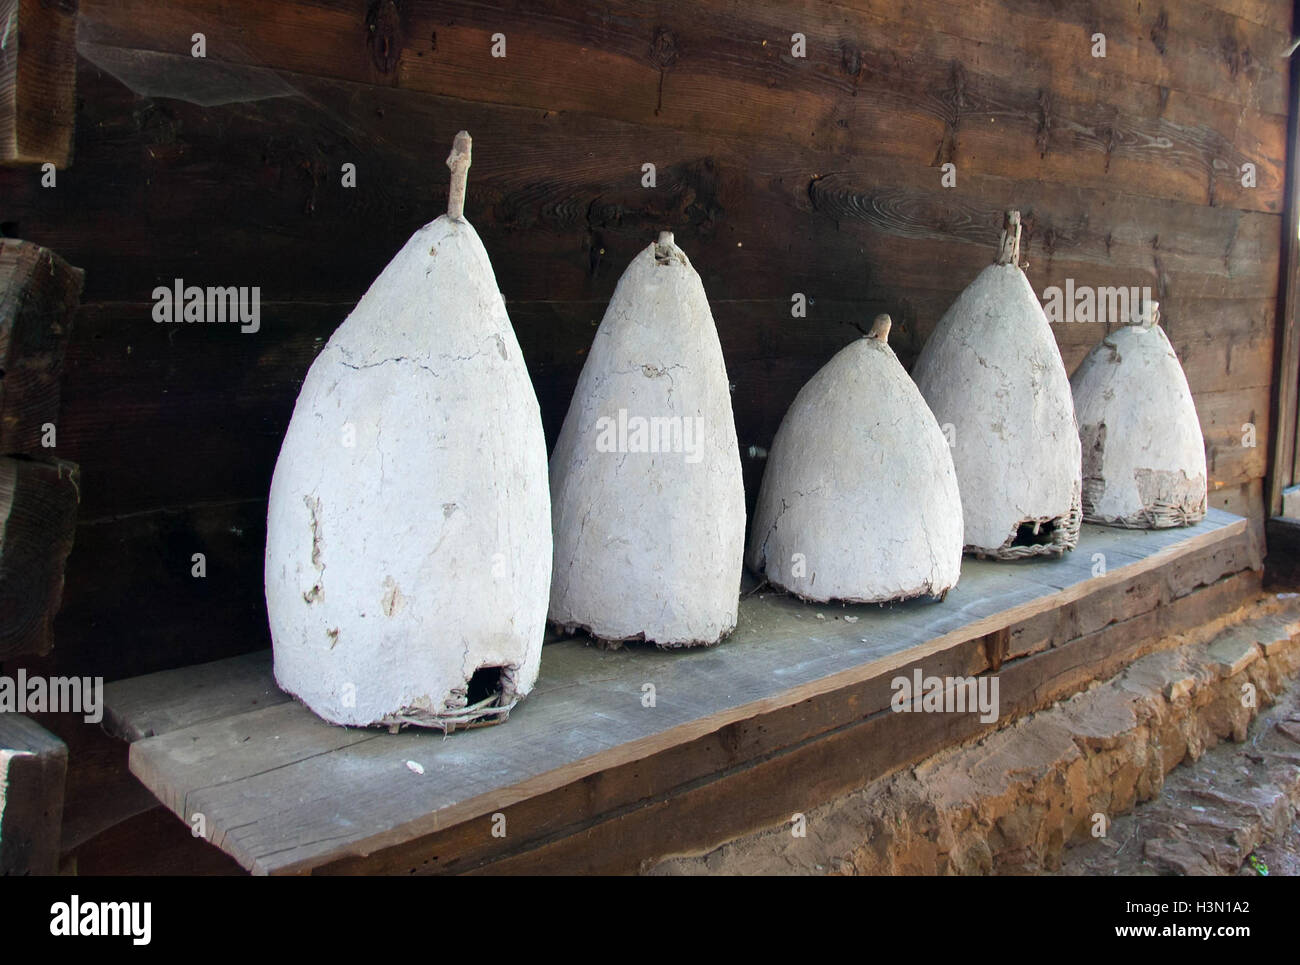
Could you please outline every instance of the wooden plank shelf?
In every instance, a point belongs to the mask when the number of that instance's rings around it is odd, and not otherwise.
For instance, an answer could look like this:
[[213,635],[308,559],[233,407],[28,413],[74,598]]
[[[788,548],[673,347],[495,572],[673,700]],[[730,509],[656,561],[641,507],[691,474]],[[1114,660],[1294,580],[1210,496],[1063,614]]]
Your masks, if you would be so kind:
[[[1061,559],[1012,563],[965,560],[960,584],[941,602],[913,602],[882,607],[809,604],[765,590],[742,599],[738,629],[717,647],[671,653],[640,645],[604,652],[578,636],[546,644],[538,686],[502,726],[457,733],[338,728],[325,723],[274,687],[268,652],[121,681],[106,687],[106,727],[132,743],[130,769],[170,810],[192,825],[200,814],[209,840],[254,873],[534,871],[631,871],[667,855],[703,851],[748,830],[771,825],[952,743],[968,739],[1084,687],[1158,645],[1161,638],[1229,611],[1259,589],[1260,553],[1245,519],[1213,509],[1195,528],[1146,532],[1085,526],[1078,549]],[[1000,682],[1000,720],[990,724],[971,714],[898,714],[890,711],[891,679],[919,668],[927,676],[971,675],[996,669]]]

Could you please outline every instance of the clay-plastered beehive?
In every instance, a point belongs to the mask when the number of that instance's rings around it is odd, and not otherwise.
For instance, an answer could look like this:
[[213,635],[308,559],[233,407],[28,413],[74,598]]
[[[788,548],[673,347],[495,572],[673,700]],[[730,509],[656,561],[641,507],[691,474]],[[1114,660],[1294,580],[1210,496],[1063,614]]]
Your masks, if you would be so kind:
[[504,718],[515,701],[531,690],[538,673],[552,560],[545,445],[538,405],[486,251],[462,211],[470,138],[462,132],[451,155],[452,189],[448,213],[417,231],[383,271],[314,361],[303,384],[277,463],[269,501],[265,579],[277,682],[327,720],[342,724],[416,724],[446,729]]
[[668,647],[714,643],[734,628],[737,616],[745,521],[743,486],[727,376],[719,340],[701,280],[668,231],[634,258],[620,279],[586,360],[550,463],[555,549],[549,618],[563,627],[585,629],[602,641],[644,639]]
[[912,375],[941,426],[951,426],[953,457],[962,498],[966,551],[1002,559],[1062,553],[1076,546],[1081,520],[1081,457],[1069,380],[1046,317],[1019,263],[1020,213],[1008,212],[998,257],[964,290],[940,320],[917,361]]
[[1083,460],[1083,514],[1087,521],[1132,528],[1159,528],[1194,524],[1204,517],[1207,504],[1207,473],[1203,436],[1188,381],[1170,341],[1159,324],[1159,305],[1149,300],[1136,307],[1131,323],[1106,336],[1086,357],[1071,379],[1080,431]]
[[947,441],[921,395],[888,345],[889,315],[878,316],[870,334],[841,350],[801,389],[781,423],[771,447],[748,544],[747,563],[754,572],[802,598],[818,601],[882,602],[926,595],[942,596],[958,581],[963,545],[962,510],[956,475]]

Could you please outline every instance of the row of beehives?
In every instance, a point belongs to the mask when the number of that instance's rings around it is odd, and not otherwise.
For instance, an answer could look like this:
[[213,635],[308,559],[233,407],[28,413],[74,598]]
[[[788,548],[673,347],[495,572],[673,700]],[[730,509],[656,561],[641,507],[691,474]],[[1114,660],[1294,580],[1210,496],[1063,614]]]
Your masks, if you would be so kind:
[[1094,350],[1070,383],[1045,315],[1018,263],[1019,215],[1009,213],[996,261],[976,278],[941,319],[909,378],[887,344],[889,317],[878,317],[870,335],[841,350],[801,389],[773,441],[747,548],[741,469],[724,360],[701,280],[667,231],[636,257],[623,275],[594,340],[548,468],[538,404],[485,249],[462,215],[470,139],[462,131],[448,161],[453,173],[449,213],[415,233],[339,327],[306,376],[277,464],[269,501],[266,588],[278,683],[337,724],[453,727],[502,719],[537,679],[546,620],[608,640],[643,639],[671,647],[716,643],[736,625],[743,556],[758,575],[804,599],[877,602],[944,593],[957,582],[963,551],[1004,559],[1073,549],[1082,518],[1128,527],[1195,523],[1206,511],[1206,469],[1200,430],[1186,379],[1151,305]]

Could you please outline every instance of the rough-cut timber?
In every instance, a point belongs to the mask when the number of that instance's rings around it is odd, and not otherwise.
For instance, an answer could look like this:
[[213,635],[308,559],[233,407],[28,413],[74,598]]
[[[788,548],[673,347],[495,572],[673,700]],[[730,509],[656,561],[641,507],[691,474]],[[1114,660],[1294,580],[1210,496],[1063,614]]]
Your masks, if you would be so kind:
[[949,445],[928,406],[888,345],[891,317],[879,315],[870,333],[837,353],[799,393],[779,428],[770,452],[750,534],[746,562],[756,574],[802,598],[817,601],[883,602],[927,595],[941,597],[958,581],[963,545],[961,500]]
[[4,38],[0,46],[0,162],[40,164],[50,162],[63,169],[70,162],[73,142],[76,84],[76,32],[78,0],[0,0],[0,29]]
[[448,213],[417,231],[387,266],[318,356],[306,377],[277,462],[269,499],[265,583],[278,683],[331,723],[413,725],[450,729],[503,719],[536,681],[545,623],[552,548],[544,435],[532,386],[486,251],[471,225],[461,215],[471,147],[468,133],[459,133],[448,161],[453,180]]
[[0,876],[56,873],[60,852],[60,834],[68,757],[66,744],[26,717],[15,713],[0,713]]
[[61,603],[64,583],[64,565],[73,543],[79,496],[79,471],[76,465],[66,460],[0,456],[0,659],[23,654],[44,654],[53,647],[52,623]]
[[0,239],[0,454],[30,453],[44,448],[43,437],[56,440],[64,359],[84,280],[84,272],[70,265],[54,252],[33,243],[12,239]]

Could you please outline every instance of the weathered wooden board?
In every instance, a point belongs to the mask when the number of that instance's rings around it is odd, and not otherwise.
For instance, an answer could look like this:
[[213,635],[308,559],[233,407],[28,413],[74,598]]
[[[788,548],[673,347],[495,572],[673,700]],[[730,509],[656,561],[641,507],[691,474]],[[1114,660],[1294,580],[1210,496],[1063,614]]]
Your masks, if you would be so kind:
[[52,874],[57,872],[60,853],[60,836],[67,765],[67,749],[64,743],[23,715],[12,713],[0,713],[0,875]]
[[271,653],[264,650],[222,661],[222,672],[215,676],[207,665],[190,666],[129,679],[112,684],[114,701],[104,720],[104,727],[112,735],[131,742],[240,713],[286,702],[292,699],[276,687],[271,674]]
[[[55,623],[57,665],[47,672],[100,676],[113,680],[265,648],[269,643],[261,575],[266,513],[264,497],[254,502],[217,502],[178,510],[102,518],[77,526],[76,542],[66,564],[64,602]],[[194,553],[203,553],[206,576],[195,577]],[[237,643],[228,636],[238,626],[245,635]]]
[[[817,607],[768,593],[744,599],[737,633],[716,648],[680,654],[637,647],[613,653],[591,649],[575,638],[547,645],[539,687],[504,726],[443,738],[425,733],[391,734],[329,727],[293,701],[249,711],[239,688],[220,682],[233,670],[244,675],[248,665],[212,664],[210,694],[230,693],[229,716],[213,718],[220,700],[201,711],[208,720],[159,733],[167,714],[141,716],[159,735],[131,745],[131,770],[170,808],[188,821],[202,813],[216,845],[256,872],[302,871],[350,855],[363,855],[468,822],[754,719],[747,747],[729,746],[731,766],[876,713],[890,704],[889,678],[914,666],[977,673],[990,667],[989,639],[1008,627],[1024,626],[999,659],[1013,659],[1064,645],[1070,632],[1079,640],[1107,625],[1168,604],[1259,562],[1245,521],[1213,510],[1201,525],[1189,529],[1143,532],[1086,527],[1079,550],[1057,561],[1014,564],[965,561],[962,580],[943,603],[871,607]],[[105,701],[124,732],[143,731],[118,705],[119,692],[142,713],[156,680],[110,684]],[[1164,580],[1155,596],[1134,592],[1151,579]],[[720,767],[712,751],[691,767]],[[821,700],[821,718],[797,709]],[[654,686],[654,706],[643,706],[647,683]]]
[[66,167],[72,156],[76,84],[76,49],[77,0],[0,0],[0,15],[4,40],[0,47],[0,162],[34,164],[53,163],[58,168]]
[[[1022,177],[1027,169],[1049,180],[1105,179],[1111,170],[1152,190],[1212,203],[1223,198],[1279,211],[1286,88],[1276,55],[1283,44],[1275,30],[1202,9],[1191,16],[1152,11],[1140,17],[1119,1],[1075,23],[1062,7],[986,2],[953,8],[946,3],[801,4],[750,8],[742,18],[725,2],[695,4],[687,14],[626,2],[593,11],[556,4],[545,17],[469,4],[407,9],[386,0],[363,17],[359,7],[304,4],[252,10],[235,31],[220,4],[196,3],[171,18],[168,30],[118,4],[99,4],[85,15],[86,42],[188,56],[189,30],[207,28],[212,56],[242,64],[279,66],[297,73],[549,111],[578,112],[645,125],[801,142],[820,133],[827,146],[848,157],[884,143],[906,164],[955,159],[983,173]],[[1245,192],[1233,185],[1246,154],[1264,160],[1266,187]],[[1090,34],[1103,28],[1109,34],[1106,58],[1092,57]],[[1007,16],[1034,42],[1008,44]],[[805,35],[806,57],[792,56],[791,32]],[[497,34],[507,38],[506,57],[490,54]],[[1264,141],[1256,133],[1259,120],[1269,127]]]
[[[557,300],[608,295],[627,259],[662,226],[688,241],[712,297],[774,297],[836,285],[838,298],[861,298],[878,285],[953,290],[989,260],[1004,205],[1013,202],[1032,215],[1025,241],[1032,283],[1041,288],[1073,275],[1092,284],[1154,285],[1166,296],[1255,297],[1276,277],[1280,216],[1205,205],[1203,200],[1164,205],[1130,191],[1137,182],[1117,178],[1105,185],[1053,184],[1023,171],[992,176],[962,170],[953,189],[940,187],[940,170],[925,162],[901,164],[868,149],[848,159],[809,140],[789,145],[715,132],[662,131],[575,114],[549,113],[299,77],[291,95],[221,108],[158,100],[139,115],[136,97],[107,76],[88,68],[84,84],[89,94],[78,175],[51,192],[14,173],[0,172],[11,197],[6,218],[89,271],[88,301],[144,301],[159,280],[194,275],[198,255],[205,275],[232,284],[259,284],[267,301],[355,299],[416,226],[437,216],[446,184],[428,161],[440,132],[471,128],[479,145],[467,211],[493,256],[507,298]],[[114,245],[105,247],[72,216],[87,211],[114,212]],[[657,164],[656,188],[641,187],[642,163]],[[277,225],[270,234],[248,220],[246,205]],[[357,165],[357,188],[341,186],[343,163]],[[141,164],[127,163],[122,140],[139,144]],[[111,178],[118,188],[107,197],[95,187]],[[353,232],[354,245],[334,245],[345,228]]]
[[53,622],[61,602],[64,583],[64,566],[73,542],[79,497],[77,465],[65,460],[0,456],[0,659],[25,654],[45,654],[53,645]]
[[[1297,319],[1297,274],[1300,270],[1300,155],[1293,151],[1288,155],[1283,236],[1279,260],[1281,277],[1278,294],[1276,348],[1273,372],[1273,410],[1277,415],[1271,442],[1267,500],[1268,512],[1271,518],[1283,514],[1283,491],[1300,479],[1300,416],[1300,323]],[[1290,83],[1293,104],[1300,103],[1300,63],[1292,56]],[[1294,145],[1300,137],[1300,112],[1293,110],[1288,122],[1288,141]]]
[[63,364],[85,273],[69,265],[55,253],[32,243],[10,239],[0,239],[0,455],[52,451],[49,427],[57,429]]
[[[265,363],[262,336],[245,337],[207,327],[178,331],[174,340],[152,338],[147,304],[88,306],[78,322],[89,340],[69,358],[59,450],[76,454],[86,474],[84,518],[146,510],[179,499],[194,504],[265,498],[275,458],[304,372],[350,305],[265,305],[264,323],[277,342],[274,368]],[[790,299],[712,301],[734,390],[733,405],[741,447],[769,445],[784,412],[804,383],[833,354],[861,333],[858,328],[873,310],[895,313],[902,331],[894,346],[905,363],[911,361],[923,340],[891,299],[859,304],[816,297],[805,319],[790,318]],[[1235,484],[1259,475],[1267,438],[1259,426],[1260,449],[1250,454],[1240,448],[1241,424],[1266,416],[1269,338],[1252,334],[1264,308],[1216,307],[1208,322],[1185,301],[1175,301],[1170,331],[1206,415],[1236,429],[1237,448],[1222,447],[1220,477]],[[511,302],[508,306],[540,399],[549,442],[554,441],[605,302]],[[1074,323],[1054,327],[1069,369],[1107,333],[1104,325]],[[126,464],[117,462],[122,422],[155,442]],[[1229,331],[1208,337],[1202,328],[1219,320]],[[233,371],[241,373],[238,393],[223,392]],[[948,303],[945,295],[929,303],[940,314]],[[1240,393],[1227,402],[1217,394],[1229,391]]]

